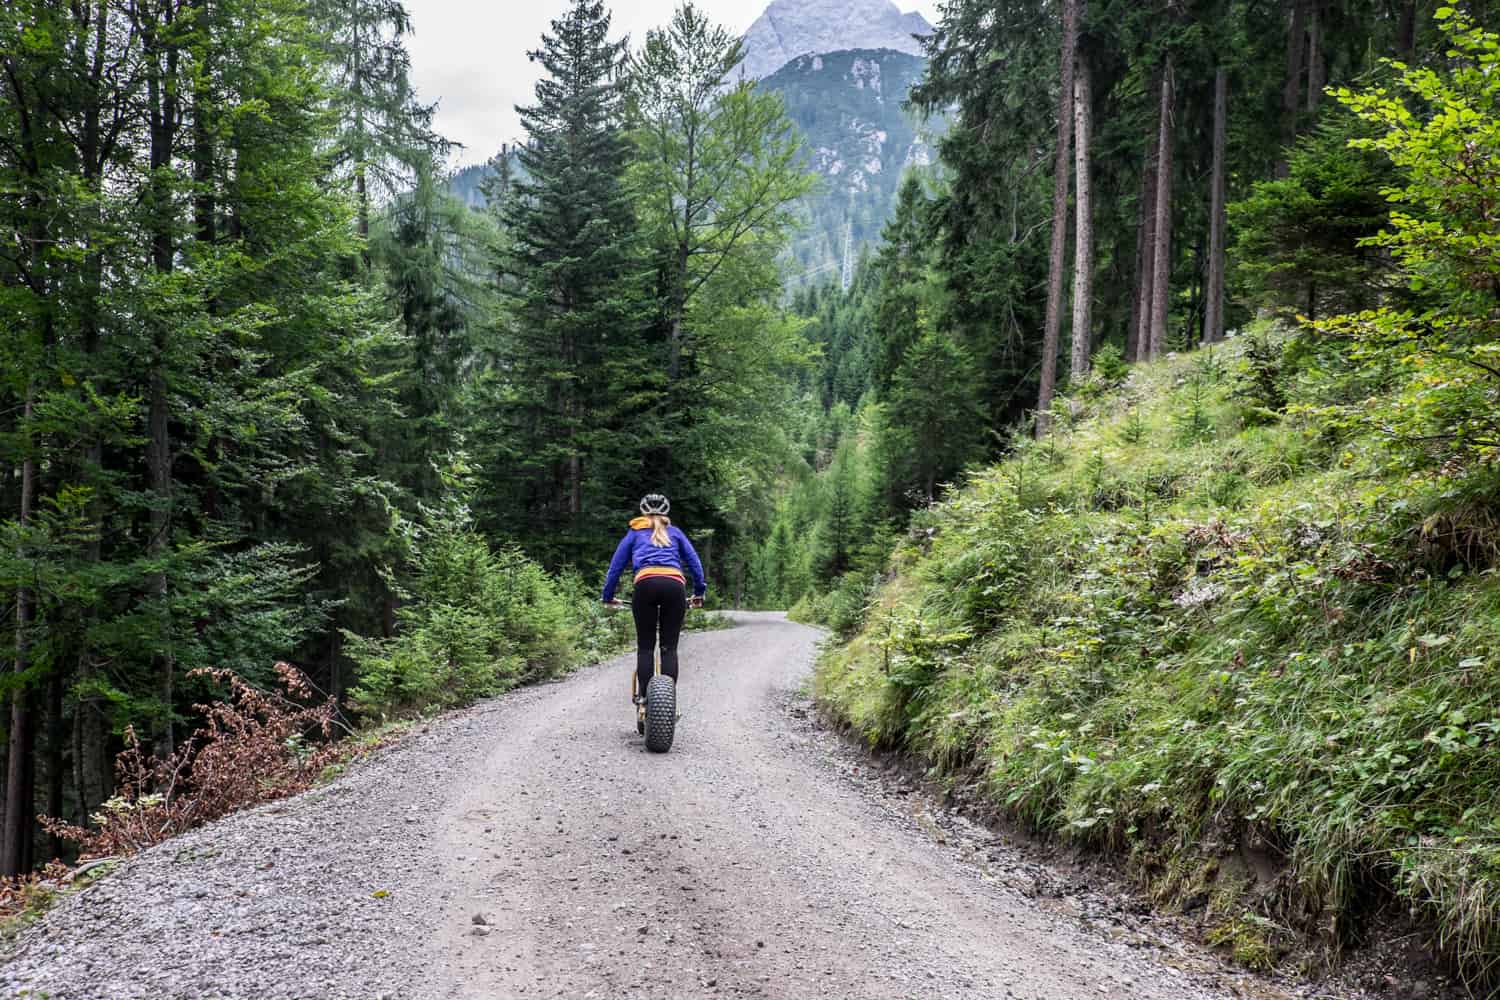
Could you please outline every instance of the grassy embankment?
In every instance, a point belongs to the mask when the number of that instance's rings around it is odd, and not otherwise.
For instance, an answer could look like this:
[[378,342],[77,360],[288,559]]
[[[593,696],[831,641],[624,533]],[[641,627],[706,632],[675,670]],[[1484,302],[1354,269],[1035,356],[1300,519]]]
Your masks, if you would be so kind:
[[1081,403],[1055,436],[978,475],[948,503],[920,515],[865,612],[851,616],[857,584],[827,597],[815,611],[844,629],[845,644],[827,652],[817,674],[817,698],[871,743],[921,755],[940,773],[976,781],[998,809],[1042,832],[1128,856],[1130,868],[1158,897],[1201,915],[1211,939],[1252,965],[1269,965],[1309,935],[1334,949],[1360,933],[1373,915],[1410,912],[1473,983],[1489,978],[1500,955],[1500,584],[1493,567],[1500,542],[1500,510],[1438,494],[1437,481],[1386,473],[1378,435],[1331,433],[1316,416],[1274,411],[1294,377],[1278,345],[1241,341],[1135,369],[1126,383]]

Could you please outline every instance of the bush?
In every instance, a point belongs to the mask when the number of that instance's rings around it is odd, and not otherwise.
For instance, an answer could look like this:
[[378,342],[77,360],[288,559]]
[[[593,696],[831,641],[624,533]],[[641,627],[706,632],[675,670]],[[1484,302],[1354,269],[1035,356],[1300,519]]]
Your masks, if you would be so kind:
[[608,616],[594,593],[575,573],[556,577],[515,548],[494,549],[472,525],[462,483],[454,481],[447,505],[423,511],[425,524],[413,527],[412,554],[401,591],[404,603],[397,611],[395,636],[371,639],[345,631],[348,653],[357,664],[359,680],[350,693],[351,704],[364,716],[381,719],[405,717],[466,704],[598,659],[619,648],[630,627],[626,616]]
[[327,766],[345,755],[345,749],[330,742],[338,722],[338,707],[332,698],[310,704],[315,692],[304,674],[284,662],[275,667],[285,694],[261,691],[227,670],[193,672],[228,687],[228,699],[195,707],[208,720],[187,742],[163,760],[148,756],[131,728],[126,728],[126,749],[117,757],[118,792],[92,817],[94,828],[79,828],[54,819],[42,818],[44,830],[78,845],[83,856],[117,856],[131,854],[239,810],[301,792],[312,786]]
[[788,612],[789,620],[825,627],[841,639],[846,640],[858,632],[865,620],[873,596],[880,579],[878,575],[864,572],[851,572],[839,577],[827,594],[805,594]]
[[1450,6],[1437,11],[1450,48],[1445,71],[1404,67],[1393,90],[1338,91],[1338,99],[1379,134],[1350,143],[1358,149],[1383,153],[1401,171],[1404,181],[1387,195],[1396,206],[1387,229],[1363,242],[1389,252],[1407,286],[1399,302],[1318,323],[1318,332],[1346,347],[1346,360],[1353,368],[1387,379],[1395,391],[1322,410],[1321,417],[1380,434],[1389,444],[1393,465],[1456,479],[1493,463],[1500,434],[1500,317],[1496,307],[1500,278],[1500,235],[1494,223],[1494,206],[1500,197],[1500,35],[1474,27]]
[[418,542],[407,604],[398,610],[396,635],[387,639],[362,637],[346,632],[349,653],[359,667],[359,683],[350,693],[352,705],[364,715],[377,718],[399,717],[463,705],[560,672],[617,646],[620,626],[610,622],[577,578],[558,580],[517,550],[494,551],[480,534],[463,526],[438,530]]

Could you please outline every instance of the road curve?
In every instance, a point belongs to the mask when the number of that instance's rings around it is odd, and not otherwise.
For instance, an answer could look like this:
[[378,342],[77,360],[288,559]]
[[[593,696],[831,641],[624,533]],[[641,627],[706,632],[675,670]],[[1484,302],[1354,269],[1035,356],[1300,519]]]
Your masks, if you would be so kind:
[[994,880],[840,775],[783,706],[808,675],[819,633],[772,614],[738,614],[735,629],[687,635],[682,645],[681,724],[670,755],[646,754],[635,732],[624,658],[448,717],[325,789],[228,819],[145,853],[22,933],[0,970],[1,995],[96,1000],[143,998],[377,998],[432,1000],[549,997],[983,998],[1184,1000],[1245,994],[1110,939]]

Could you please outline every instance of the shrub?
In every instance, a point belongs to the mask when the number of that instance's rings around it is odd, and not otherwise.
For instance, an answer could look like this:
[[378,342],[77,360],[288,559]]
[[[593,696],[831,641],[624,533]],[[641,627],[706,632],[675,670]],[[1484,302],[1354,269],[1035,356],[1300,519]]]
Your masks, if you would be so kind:
[[604,621],[596,599],[583,599],[580,581],[560,582],[516,549],[494,552],[483,537],[463,524],[434,530],[418,541],[407,604],[398,610],[396,634],[390,638],[367,638],[346,632],[349,653],[359,667],[359,682],[350,695],[353,706],[364,715],[381,718],[399,717],[467,704],[524,683],[559,673],[611,645],[615,627]]
[[1277,421],[1287,408],[1288,400],[1285,384],[1287,361],[1283,345],[1262,330],[1247,335],[1243,351],[1242,362],[1236,375],[1233,395],[1245,404],[1245,423],[1271,423]]
[[1496,307],[1500,276],[1500,234],[1494,225],[1494,206],[1500,195],[1500,35],[1474,27],[1450,6],[1437,11],[1450,47],[1445,71],[1403,66],[1394,90],[1338,91],[1339,99],[1380,134],[1350,143],[1358,149],[1382,152],[1403,174],[1404,182],[1387,193],[1395,207],[1388,228],[1363,242],[1390,253],[1407,285],[1403,301],[1317,323],[1320,334],[1343,344],[1354,367],[1390,377],[1396,391],[1324,412],[1326,419],[1346,419],[1379,434],[1389,442],[1394,463],[1454,478],[1493,461],[1500,437],[1500,316]]
[[448,490],[442,505],[422,510],[421,522],[407,526],[411,540],[409,563],[400,576],[403,605],[397,610],[394,636],[369,638],[345,631],[348,651],[360,669],[358,682],[349,694],[352,705],[365,716],[384,719],[409,716],[462,705],[597,659],[620,646],[629,626],[622,616],[608,617],[593,592],[575,573],[555,577],[515,547],[495,548],[475,529],[467,501],[472,492],[461,458],[441,472]]
[[77,844],[83,856],[116,856],[134,853],[238,810],[300,792],[312,786],[325,768],[347,752],[330,741],[340,720],[334,698],[307,704],[315,697],[312,685],[301,671],[283,662],[274,668],[285,694],[259,690],[228,670],[201,670],[193,672],[228,687],[228,699],[195,707],[208,720],[182,746],[162,760],[145,753],[133,729],[126,729],[126,749],[116,758],[118,792],[92,817],[94,828],[86,829],[48,818],[41,820],[46,831]]

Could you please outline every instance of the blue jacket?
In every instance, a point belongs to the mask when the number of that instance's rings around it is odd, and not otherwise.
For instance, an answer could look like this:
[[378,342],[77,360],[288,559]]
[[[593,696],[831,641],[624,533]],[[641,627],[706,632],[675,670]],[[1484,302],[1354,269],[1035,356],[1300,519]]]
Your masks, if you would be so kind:
[[651,542],[652,533],[649,519],[643,517],[631,520],[631,529],[620,542],[610,565],[603,592],[603,600],[607,602],[613,599],[621,575],[627,564],[633,565],[639,580],[641,571],[653,568],[682,570],[691,578],[694,596],[704,596],[708,587],[699,558],[687,536],[677,526],[669,526],[668,532],[672,544],[660,548]]

